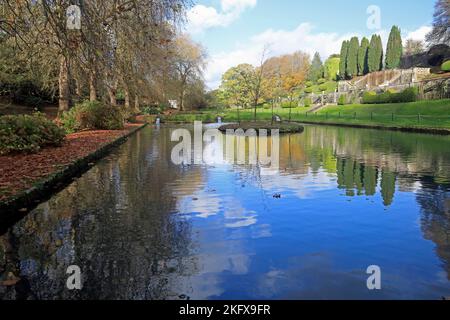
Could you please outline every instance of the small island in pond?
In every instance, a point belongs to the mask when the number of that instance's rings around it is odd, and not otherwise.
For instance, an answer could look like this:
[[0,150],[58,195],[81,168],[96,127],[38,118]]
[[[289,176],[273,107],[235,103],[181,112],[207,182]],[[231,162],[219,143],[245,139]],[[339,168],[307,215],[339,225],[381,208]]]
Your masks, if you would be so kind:
[[266,129],[269,135],[271,134],[271,130],[277,130],[278,128],[280,134],[298,133],[302,133],[304,131],[304,127],[298,123],[280,122],[273,122],[275,123],[267,122],[243,122],[239,123],[227,124],[220,127],[219,130],[224,133],[228,130],[235,130],[242,129],[245,131],[252,129],[257,130],[257,131]]

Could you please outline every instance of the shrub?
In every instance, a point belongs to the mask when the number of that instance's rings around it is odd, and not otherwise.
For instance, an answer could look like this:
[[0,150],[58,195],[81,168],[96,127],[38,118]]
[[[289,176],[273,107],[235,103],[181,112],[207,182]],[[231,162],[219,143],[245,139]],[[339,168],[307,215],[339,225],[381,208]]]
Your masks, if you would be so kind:
[[304,100],[304,107],[308,108],[311,107],[312,102],[310,97],[306,97]]
[[319,87],[319,89],[321,92],[329,90],[328,89],[328,88],[326,84],[321,84]]
[[375,103],[375,102],[377,98],[377,93],[373,91],[366,91],[368,92],[364,92],[363,97],[363,103],[367,104],[370,103]]
[[391,88],[387,90],[387,93],[391,94],[395,94],[399,92],[398,91],[394,89]]
[[347,96],[345,94],[341,94],[343,95],[340,95],[338,101],[338,105],[346,105],[347,103]]
[[325,84],[326,83],[326,79],[320,78],[322,79],[320,79],[316,82],[320,85]]
[[417,100],[418,92],[417,88],[413,87],[412,88],[408,88],[400,92],[390,89],[388,91],[378,94],[374,92],[365,92],[363,96],[363,104],[375,104],[394,103],[398,103],[413,102]]
[[145,115],[157,115],[161,113],[161,111],[160,107],[156,106],[147,106],[142,109],[142,113]]
[[306,87],[308,88],[305,88],[304,92],[309,94],[313,92],[313,89],[310,87]]
[[294,107],[294,103],[291,104],[290,102],[286,101],[284,102],[282,102],[281,105],[282,108],[287,109]]
[[313,86],[315,84],[311,81],[307,81],[305,84],[306,87],[309,88]]
[[444,62],[441,67],[442,71],[449,72],[450,72],[450,60],[449,60],[445,62]]
[[97,101],[91,102],[90,101],[77,105],[68,111],[63,113],[60,119],[60,123],[68,133],[76,132],[87,129],[90,130],[120,130],[124,128],[124,115],[118,107],[103,104]]
[[1,155],[18,152],[22,152],[26,153],[39,151],[42,147],[49,146],[60,146],[65,136],[64,130],[58,127],[57,125],[40,113],[36,113],[32,115],[16,115],[0,116],[0,153]]

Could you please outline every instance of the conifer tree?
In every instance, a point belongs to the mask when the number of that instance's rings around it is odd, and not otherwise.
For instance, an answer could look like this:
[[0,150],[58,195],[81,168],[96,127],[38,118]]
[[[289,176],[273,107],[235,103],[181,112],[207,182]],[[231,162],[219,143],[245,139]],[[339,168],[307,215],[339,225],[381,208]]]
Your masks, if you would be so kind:
[[346,78],[347,58],[349,42],[347,41],[343,41],[341,48],[340,57],[339,76],[341,80],[345,79]]
[[317,52],[316,52],[313,58],[308,75],[308,80],[310,81],[317,82],[319,79],[323,77],[323,74],[324,70],[322,61],[319,53]]
[[374,72],[382,70],[383,66],[383,50],[381,36],[377,35],[373,35],[370,42],[368,53],[368,66],[369,72]]
[[359,41],[357,37],[353,37],[350,41],[349,46],[347,57],[347,63],[346,74],[348,78],[351,78],[358,75],[358,57],[359,45]]
[[361,42],[361,45],[358,52],[358,75],[366,75],[368,72],[368,56],[369,44],[370,46],[369,40],[365,37],[364,36]]
[[393,26],[391,30],[387,46],[386,55],[386,69],[394,69],[399,67],[401,59],[403,52],[403,47],[400,29],[396,26]]

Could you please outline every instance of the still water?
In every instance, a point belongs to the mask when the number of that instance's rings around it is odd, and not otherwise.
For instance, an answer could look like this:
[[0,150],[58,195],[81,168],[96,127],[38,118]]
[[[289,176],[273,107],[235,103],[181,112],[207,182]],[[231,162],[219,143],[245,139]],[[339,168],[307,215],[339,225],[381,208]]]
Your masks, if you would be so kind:
[[[440,299],[450,295],[450,137],[358,129],[317,126],[307,126],[302,134],[283,136],[280,142],[280,175],[264,176],[255,166],[221,165],[175,166],[169,159],[174,143],[170,142],[171,128],[146,128],[48,201],[42,204],[0,237],[0,280],[13,277],[21,280],[14,286],[0,286],[0,299],[388,299]],[[83,290],[70,292],[66,287],[66,270],[69,265],[78,265],[82,272]],[[376,264],[382,269],[382,290],[368,291],[366,268]]]

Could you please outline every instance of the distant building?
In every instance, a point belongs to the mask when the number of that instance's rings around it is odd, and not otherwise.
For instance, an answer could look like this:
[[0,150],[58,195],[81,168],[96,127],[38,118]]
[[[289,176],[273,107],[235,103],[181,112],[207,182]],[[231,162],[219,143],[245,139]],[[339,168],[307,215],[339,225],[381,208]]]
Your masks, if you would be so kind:
[[171,109],[178,109],[178,104],[177,100],[170,100],[168,101]]

